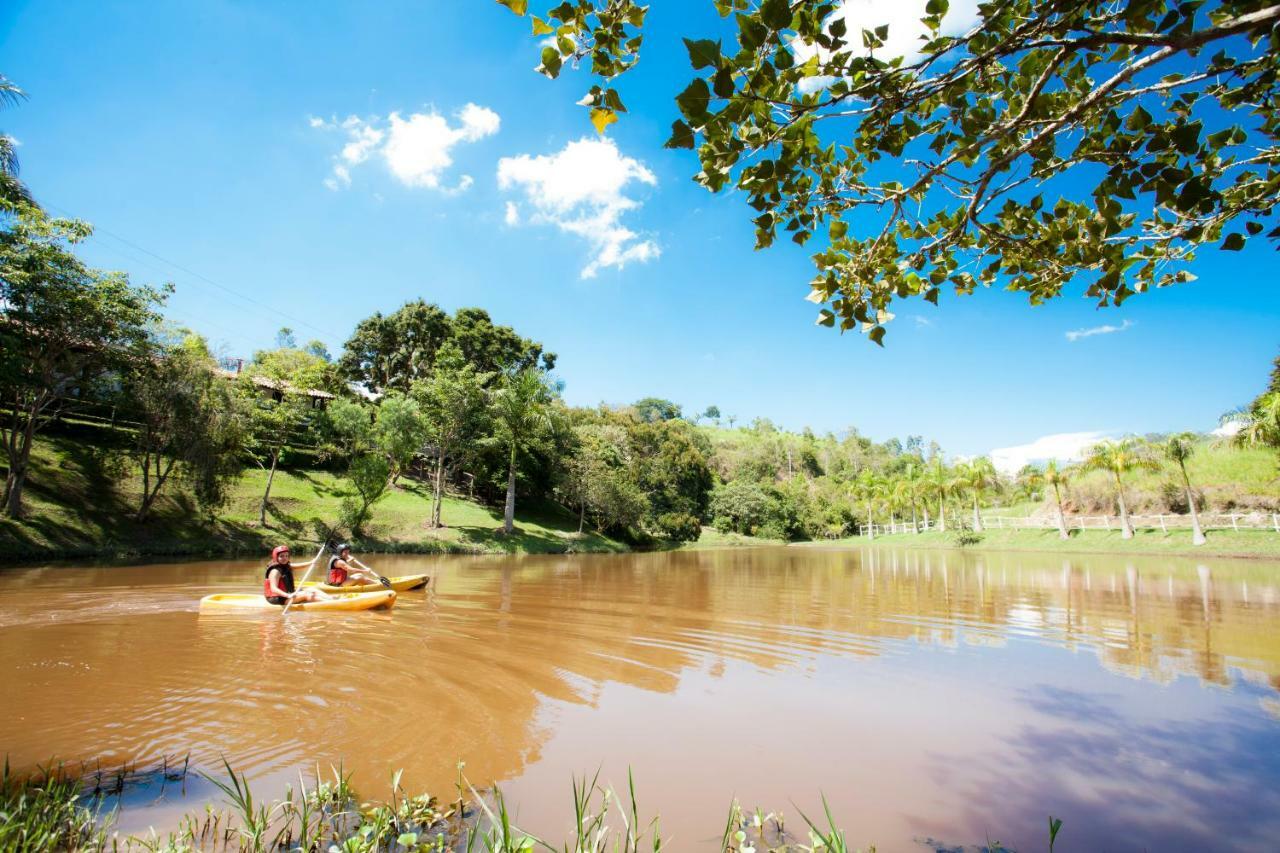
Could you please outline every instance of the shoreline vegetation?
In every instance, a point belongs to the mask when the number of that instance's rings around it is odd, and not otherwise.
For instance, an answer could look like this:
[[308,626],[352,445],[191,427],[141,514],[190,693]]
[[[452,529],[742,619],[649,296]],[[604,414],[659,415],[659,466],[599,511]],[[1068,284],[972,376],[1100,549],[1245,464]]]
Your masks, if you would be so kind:
[[1205,545],[1193,545],[1187,530],[1136,530],[1132,538],[1124,539],[1121,530],[1072,530],[1066,540],[1060,539],[1057,529],[987,529],[980,533],[965,531],[879,534],[874,538],[859,536],[823,541],[792,543],[796,547],[831,548],[892,547],[951,550],[1091,554],[1280,560],[1280,534],[1265,530],[1211,530]]
[[[352,787],[350,774],[334,766],[326,777],[317,766],[310,784],[300,772],[296,791],[290,784],[281,799],[265,800],[255,796],[248,780],[224,759],[224,774],[208,775],[189,769],[189,759],[140,773],[127,767],[111,773],[72,774],[62,765],[39,769],[32,775],[13,774],[6,760],[0,786],[0,849],[20,853],[57,849],[91,853],[130,851],[265,853],[272,850],[333,851],[340,853],[483,851],[487,853],[524,853],[535,850],[593,853],[675,849],[676,840],[663,837],[660,815],[644,820],[630,770],[623,793],[600,783],[599,772],[570,780],[574,833],[563,841],[539,838],[517,827],[499,786],[478,791],[466,778],[459,763],[454,795],[447,802],[425,793],[410,796],[400,784],[401,770],[392,775],[387,800],[365,802]],[[824,796],[821,812],[810,816],[797,807],[796,819],[730,802],[718,849],[726,853],[816,853],[846,853],[853,850]],[[176,828],[127,834],[114,829],[117,811],[107,805],[133,786],[181,787],[185,798],[189,775],[221,794],[221,801],[190,810],[178,819]],[[1049,851],[1053,846],[1063,821],[1048,817]],[[984,849],[990,853],[1005,853],[1009,849],[988,839]]]

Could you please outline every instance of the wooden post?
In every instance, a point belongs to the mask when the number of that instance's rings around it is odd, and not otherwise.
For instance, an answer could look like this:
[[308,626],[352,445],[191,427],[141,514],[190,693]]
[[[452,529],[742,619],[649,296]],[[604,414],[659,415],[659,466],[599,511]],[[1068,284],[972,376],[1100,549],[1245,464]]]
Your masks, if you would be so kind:
[[998,529],[1003,529],[1003,517],[997,517],[996,520]]
[[1167,533],[1167,530],[1163,516],[1163,514],[1159,514],[1159,520],[1162,532]]
[[1237,517],[1233,512],[1231,515],[1232,526],[1234,531],[1238,531]]
[[1273,526],[1277,533],[1280,533],[1280,515],[1276,514],[1273,514]]
[[1109,514],[1108,516],[1104,516],[1104,520],[1106,527],[1106,528],[1109,532],[1111,529],[1109,518]]

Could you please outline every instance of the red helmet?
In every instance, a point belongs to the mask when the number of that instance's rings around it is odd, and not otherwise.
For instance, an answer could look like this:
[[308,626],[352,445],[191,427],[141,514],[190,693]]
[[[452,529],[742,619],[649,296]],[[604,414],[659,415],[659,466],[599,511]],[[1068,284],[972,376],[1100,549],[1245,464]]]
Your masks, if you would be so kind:
[[[277,564],[281,563],[280,554],[284,552],[290,552],[289,546],[281,545],[274,548],[271,553],[271,559],[273,564]],[[285,564],[290,561],[284,560]]]

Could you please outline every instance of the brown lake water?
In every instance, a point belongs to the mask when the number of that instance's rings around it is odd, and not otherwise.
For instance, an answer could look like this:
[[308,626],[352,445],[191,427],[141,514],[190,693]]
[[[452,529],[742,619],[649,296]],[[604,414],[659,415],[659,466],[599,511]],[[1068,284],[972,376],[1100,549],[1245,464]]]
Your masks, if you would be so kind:
[[[194,766],[213,772],[224,756],[265,795],[279,795],[299,772],[343,762],[366,797],[384,797],[397,768],[407,789],[452,797],[458,760],[476,786],[499,782],[522,828],[559,842],[573,825],[570,779],[587,771],[623,790],[632,769],[643,816],[659,813],[670,850],[714,849],[732,797],[800,823],[798,810],[820,814],[824,794],[852,844],[893,851],[1001,842],[1025,850],[1045,850],[1050,813],[1065,820],[1057,850],[1274,849],[1280,836],[1280,563],[928,551],[781,548],[630,555],[491,558],[391,556],[369,561],[385,574],[434,573],[434,591],[402,593],[393,611],[350,614],[199,614],[196,601],[206,593],[260,589],[259,560],[0,571],[0,750],[21,768],[56,759],[152,762],[189,752]],[[126,830],[171,824],[180,811],[202,806],[206,787],[127,801],[120,821]]]

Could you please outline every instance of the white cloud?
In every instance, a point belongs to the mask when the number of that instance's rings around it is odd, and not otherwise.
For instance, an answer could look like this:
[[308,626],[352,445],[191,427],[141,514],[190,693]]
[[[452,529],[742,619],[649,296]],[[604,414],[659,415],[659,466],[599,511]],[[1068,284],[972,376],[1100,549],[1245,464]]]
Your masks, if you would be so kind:
[[1047,435],[1026,444],[992,450],[990,456],[995,467],[1001,472],[1007,474],[1014,474],[1026,464],[1055,460],[1062,462],[1073,462],[1081,459],[1085,450],[1108,437],[1108,433],[1100,431],[1078,432]]
[[[582,278],[592,278],[604,267],[622,268],[630,262],[644,262],[658,257],[661,249],[654,243],[621,224],[623,214],[639,207],[640,203],[623,193],[633,182],[651,186],[657,183],[655,175],[639,161],[621,154],[612,140],[584,137],[567,145],[556,154],[535,156],[525,155],[500,159],[498,166],[499,185],[502,189],[523,191],[525,200],[534,210],[529,222],[553,224],[562,230],[583,237],[592,245],[593,256],[581,272]],[[520,221],[519,206],[508,201],[505,219],[509,225]]]
[[922,315],[911,315],[912,320],[913,320],[918,328],[932,327],[935,323],[929,318]]
[[1246,427],[1245,421],[1232,419],[1221,424],[1209,433],[1216,437],[1229,438],[1234,436]]
[[1095,327],[1074,330],[1066,332],[1065,336],[1068,341],[1074,342],[1080,339],[1099,335],[1103,335],[1123,332],[1135,325],[1130,320],[1125,320],[1120,326],[1110,325],[1103,325]]
[[[845,0],[827,21],[843,19],[846,25],[846,38],[856,55],[865,55],[860,32],[888,25],[889,29],[884,45],[873,52],[878,58],[888,60],[901,56],[910,61],[917,57],[920,48],[924,42],[921,37],[930,33],[921,20],[925,15],[926,0]],[[959,35],[973,26],[978,20],[978,0],[953,0],[942,22],[941,35]],[[793,42],[793,50],[799,62],[804,62],[816,53],[825,57],[829,53],[813,44]],[[823,88],[820,80],[814,88]]]
[[464,174],[454,187],[444,186],[442,180],[447,169],[453,165],[452,150],[461,142],[473,142],[498,133],[501,118],[495,111],[469,102],[456,114],[457,126],[434,110],[404,116],[398,112],[391,113],[385,120],[376,116],[368,119],[352,115],[341,122],[310,117],[309,126],[327,131],[341,130],[346,136],[346,143],[335,157],[332,175],[323,182],[331,191],[351,186],[351,169],[375,157],[381,158],[393,175],[405,186],[440,190],[449,193],[463,192],[473,184],[473,178]]

